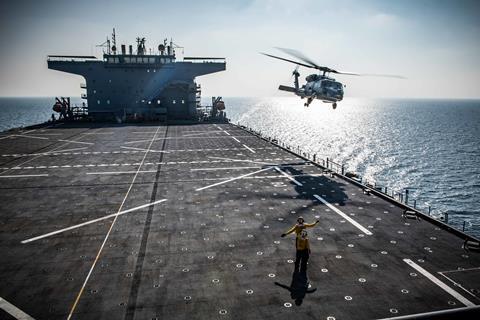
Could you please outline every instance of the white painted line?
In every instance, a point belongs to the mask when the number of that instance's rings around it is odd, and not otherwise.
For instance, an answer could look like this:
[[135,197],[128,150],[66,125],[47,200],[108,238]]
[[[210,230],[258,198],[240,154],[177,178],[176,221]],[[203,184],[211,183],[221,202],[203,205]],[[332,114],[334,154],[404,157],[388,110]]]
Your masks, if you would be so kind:
[[42,135],[51,136],[58,136],[63,134],[57,133],[36,133],[36,135],[44,136]]
[[443,274],[448,273],[452,273],[463,272],[475,270],[480,270],[480,267],[471,267],[473,268],[458,269],[449,270],[445,271],[438,272],[438,273]]
[[212,159],[217,159],[226,161],[237,162],[246,162],[259,164],[266,165],[275,165],[275,164],[264,162],[257,161],[251,160],[244,159],[246,160],[240,159],[225,158],[221,157],[208,157]]
[[271,169],[273,167],[268,167],[270,168],[266,168],[253,172],[237,177],[227,180],[223,181],[210,185],[196,189],[196,191],[199,191],[207,189],[223,184],[236,180],[249,176]]
[[[118,216],[115,216],[108,230],[96,256],[78,293],[68,315],[67,320],[70,320],[74,312],[83,293],[91,275],[97,263],[114,226],[117,220]],[[150,143],[137,170],[137,172],[134,176],[128,189],[119,207],[118,212],[121,211],[131,190],[132,190],[134,183],[142,166],[154,141],[159,131],[160,127],[157,127],[156,131],[150,142]]]
[[209,171],[226,170],[234,170],[251,169],[257,169],[261,168],[257,166],[255,167],[229,167],[211,168],[206,168],[190,169],[190,171]]
[[19,178],[36,177],[45,177],[49,175],[47,174],[36,174],[32,175],[7,175],[1,176],[0,174],[0,178]]
[[88,172],[85,174],[90,175],[107,175],[124,174],[134,174],[138,172],[139,173],[155,173],[158,171],[154,170],[148,170],[144,171],[120,171],[102,172]]
[[43,137],[30,136],[24,135],[13,135],[11,136],[19,137],[30,138],[34,139],[49,140],[49,138]]
[[61,140],[57,140],[59,141],[72,143],[85,144],[89,145],[93,145],[95,143],[87,142],[75,141],[71,140],[67,140],[59,139]]
[[[42,156],[43,155],[38,155],[38,156],[31,158],[30,159],[23,162],[17,165],[18,166],[23,165],[32,161]],[[65,143],[57,147],[52,150],[46,152],[53,152],[67,145],[69,143]],[[3,174],[7,172],[12,169],[5,169],[4,171],[0,172],[0,174]],[[103,128],[99,128],[94,130],[98,131],[97,132],[101,130]],[[32,131],[34,131],[33,129]],[[39,166],[38,168],[40,168]]]
[[[146,139],[142,140],[133,141],[123,142],[126,144],[132,144],[137,143],[148,142],[152,140],[148,139],[144,140]],[[157,140],[159,139],[155,139],[153,140]]]
[[346,220],[359,229],[359,230],[368,235],[372,235],[372,232],[371,232],[367,229],[361,225],[349,216],[325,200],[321,197],[315,194],[313,196],[321,202],[326,205],[332,210],[341,216]]
[[151,132],[147,131],[135,131],[130,133],[139,134],[153,134],[156,132],[154,131],[149,131]]
[[9,136],[0,137],[0,140],[6,139],[12,137],[12,135],[7,135]]
[[414,262],[410,259],[403,259],[403,261],[422,274],[435,284],[455,298],[463,304],[470,307],[476,305],[470,301],[459,293],[450,287],[423,268]]
[[133,208],[108,215],[95,219],[82,223],[58,230],[42,235],[21,241],[22,244],[24,244],[36,241],[45,238],[78,228],[91,224],[104,220],[114,217],[118,217],[118,216],[151,206],[160,203],[167,201],[167,199],[163,199],[150,203],[146,204]]
[[276,166],[275,169],[277,171],[286,177],[297,185],[299,186],[303,186],[304,185],[295,179],[290,175],[281,170],[280,168]]
[[253,153],[256,153],[253,149],[244,144],[243,145],[244,147]]
[[226,130],[222,130],[223,132],[230,136],[230,132],[229,134]]
[[207,131],[203,132],[193,133],[183,134],[183,137],[198,136],[198,135],[209,134],[213,132],[214,133],[218,133],[218,131]]
[[24,312],[15,306],[4,299],[0,297],[0,309],[2,309],[16,319],[21,320],[34,320],[34,318]]
[[[82,150],[87,148],[89,147],[81,147],[77,148],[67,149],[61,150],[57,150],[43,153],[43,154],[58,153],[67,152],[71,151]],[[42,154],[41,152],[40,154]]]
[[240,143],[241,143],[240,140],[239,140],[235,137],[231,136],[231,138]]
[[441,275],[448,280],[455,286],[460,288],[468,294],[475,298],[477,298],[477,296],[469,290],[465,288],[459,283],[455,281],[441,272],[437,272]]
[[[130,149],[140,151],[146,151],[148,150],[144,148],[140,148],[130,147],[122,146],[119,148]],[[167,153],[171,153],[167,151],[156,150],[149,150],[149,152]]]

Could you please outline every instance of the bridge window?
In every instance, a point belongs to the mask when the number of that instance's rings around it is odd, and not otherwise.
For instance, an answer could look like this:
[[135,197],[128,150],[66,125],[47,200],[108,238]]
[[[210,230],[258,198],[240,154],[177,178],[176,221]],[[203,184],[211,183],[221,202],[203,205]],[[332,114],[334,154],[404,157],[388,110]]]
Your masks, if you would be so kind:
[[97,100],[97,104],[100,104],[100,100]]
[[176,104],[176,100],[172,100],[172,104]]
[[105,102],[109,105],[110,104],[110,100],[108,100]]
[[186,102],[182,99],[181,102],[183,104]]

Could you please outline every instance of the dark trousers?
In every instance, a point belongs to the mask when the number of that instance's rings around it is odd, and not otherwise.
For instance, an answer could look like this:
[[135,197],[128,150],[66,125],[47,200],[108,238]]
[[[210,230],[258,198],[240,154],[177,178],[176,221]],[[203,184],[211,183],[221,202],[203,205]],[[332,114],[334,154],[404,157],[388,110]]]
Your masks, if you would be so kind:
[[[297,250],[296,252],[295,271],[295,272],[306,273],[308,258],[309,260],[309,250],[307,249],[303,250]],[[300,270],[299,268],[300,266]]]

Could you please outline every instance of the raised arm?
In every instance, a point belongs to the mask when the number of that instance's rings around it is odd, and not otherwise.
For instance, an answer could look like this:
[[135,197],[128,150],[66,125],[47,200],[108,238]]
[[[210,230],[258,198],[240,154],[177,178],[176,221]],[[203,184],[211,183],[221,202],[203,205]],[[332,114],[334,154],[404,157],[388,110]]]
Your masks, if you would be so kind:
[[293,233],[295,231],[296,227],[296,225],[295,225],[285,233],[284,233],[280,236],[284,237],[289,234]]
[[313,227],[319,223],[319,220],[316,221],[316,222],[309,224],[305,223],[304,226],[307,228]]

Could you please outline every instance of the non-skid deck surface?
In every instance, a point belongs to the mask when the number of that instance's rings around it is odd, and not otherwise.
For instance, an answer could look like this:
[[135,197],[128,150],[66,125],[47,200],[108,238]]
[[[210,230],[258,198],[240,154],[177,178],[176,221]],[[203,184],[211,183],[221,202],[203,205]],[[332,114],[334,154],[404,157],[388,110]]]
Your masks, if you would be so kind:
[[[405,220],[401,217],[402,209],[373,195],[364,195],[361,189],[339,178],[330,178],[319,168],[230,124],[163,125],[116,125],[71,126],[65,125],[15,134],[0,133],[0,298],[0,317],[8,318],[7,309],[18,317],[25,313],[36,319],[250,319],[371,319],[469,306],[480,303],[480,255],[462,250],[462,240],[426,221]],[[274,282],[290,286],[295,256],[294,237],[279,238],[294,222],[302,214],[307,222],[321,220],[309,233],[312,250],[307,273],[314,292],[306,295],[301,306],[296,306],[288,291]]]

